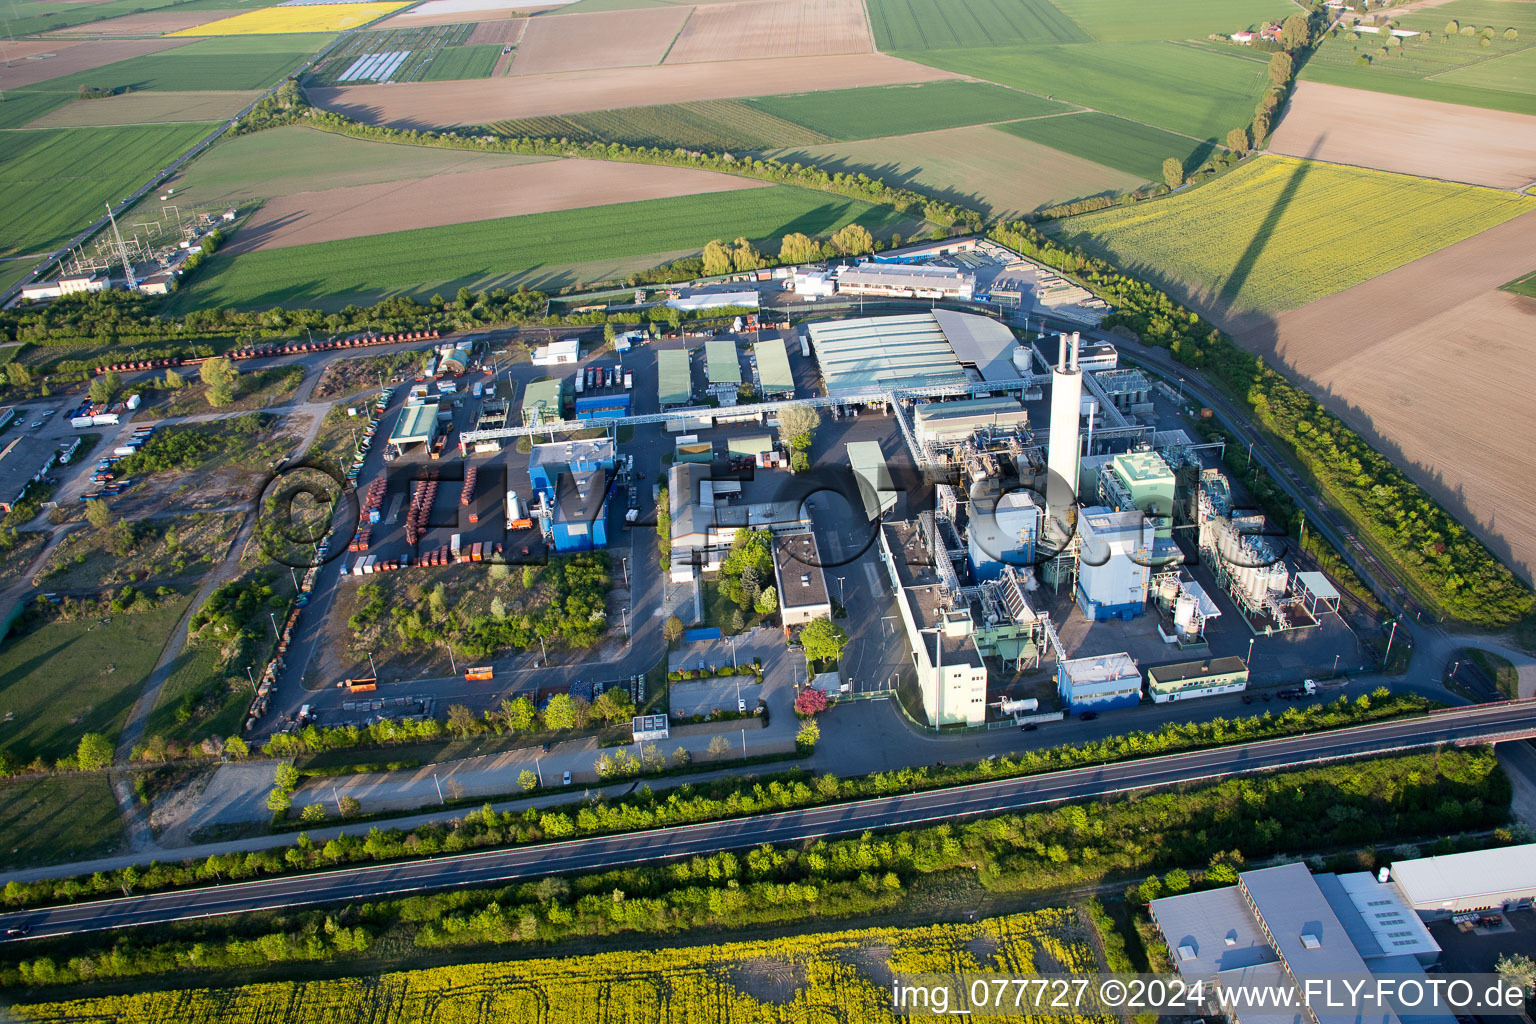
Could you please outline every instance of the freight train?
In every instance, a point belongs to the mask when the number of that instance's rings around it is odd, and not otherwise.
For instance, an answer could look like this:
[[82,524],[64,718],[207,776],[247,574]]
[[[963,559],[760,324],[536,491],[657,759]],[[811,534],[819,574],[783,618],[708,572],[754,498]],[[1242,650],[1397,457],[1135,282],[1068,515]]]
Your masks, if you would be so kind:
[[[263,345],[245,348],[228,353],[229,358],[236,360],[267,358],[416,341],[438,340],[440,332],[436,329],[385,334],[366,334],[320,341],[310,341]],[[100,374],[110,371],[128,372],[200,365],[210,357],[166,357],[157,359],[134,361],[97,366],[93,373]]]

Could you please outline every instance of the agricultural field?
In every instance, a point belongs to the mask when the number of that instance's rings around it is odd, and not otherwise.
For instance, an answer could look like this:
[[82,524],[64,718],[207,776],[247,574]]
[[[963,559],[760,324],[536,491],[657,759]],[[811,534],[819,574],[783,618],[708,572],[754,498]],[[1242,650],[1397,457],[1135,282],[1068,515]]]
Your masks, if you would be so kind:
[[618,109],[642,97],[651,105],[761,96],[767,82],[813,83],[827,90],[941,80],[957,77],[953,73],[880,54],[871,53],[824,57],[784,58],[751,62],[751,75],[727,73],[729,65],[697,64],[611,69],[530,76],[511,76],[474,82],[411,83],[402,85],[317,88],[309,92],[311,102],[366,122],[408,128],[479,126],[507,120]]
[[1171,197],[1074,217],[1057,230],[1064,240],[1105,256],[1127,270],[1160,282],[1222,318],[1249,313],[1274,314],[1356,285],[1535,208],[1536,199],[1488,189],[1267,155],[1251,161],[1209,184]]
[[0,91],[8,97],[17,90],[29,88],[52,79],[122,62],[134,58],[189,45],[190,41],[183,39],[156,39],[152,40],[48,41],[49,45],[24,40],[13,45],[0,44],[0,52],[10,55],[4,63],[0,63]]
[[609,204],[767,187],[752,179],[693,168],[627,164],[590,160],[564,160],[436,175],[428,178],[300,193],[268,201],[240,230],[227,249],[230,255],[457,224]]
[[1170,156],[1181,158],[1188,172],[1198,168],[1218,147],[1209,142],[1201,142],[1136,121],[1097,112],[1084,112],[1057,117],[1041,117],[995,126],[1000,130],[1147,180],[1161,180],[1163,160]]
[[217,253],[197,280],[171,298],[171,307],[196,308],[212,305],[257,306],[281,304],[337,306],[393,294],[428,295],[461,287],[569,286],[602,278],[580,277],[567,268],[549,265],[553,253],[575,265],[584,261],[654,265],[666,254],[698,252],[710,239],[743,236],[756,240],[778,239],[791,231],[823,236],[856,221],[876,233],[910,235],[921,225],[886,208],[787,186],[629,203],[405,232],[232,257]]
[[[1269,85],[1265,64],[1243,56],[1163,42],[1098,44],[1088,51],[1063,46],[978,48],[970,50],[932,50],[903,54],[914,60],[1044,96],[1117,115],[1202,140],[1222,140],[1231,128],[1250,123],[1255,105]],[[1084,74],[1084,53],[1091,53],[1092,74]]]
[[744,101],[751,107],[812,130],[832,140],[866,139],[1028,118],[1070,111],[1069,105],[983,82],[939,82],[909,86],[892,86],[760,97]]
[[100,217],[103,203],[120,199],[211,131],[212,124],[187,124],[181,125],[55,129],[0,133],[0,208],[7,212],[0,231],[0,255],[48,250]]
[[527,75],[605,68],[635,67],[660,64],[690,15],[688,8],[664,7],[587,14],[538,17],[529,20],[520,40],[510,74]]
[[1057,6],[1096,41],[1121,42],[1204,38],[1213,33],[1229,34],[1236,31],[1258,27],[1267,21],[1279,22],[1297,9],[1285,0],[1129,0],[1058,0]]
[[[167,35],[229,17],[235,11],[212,9],[189,9],[185,4],[176,4],[167,8],[123,15],[103,21],[95,21],[71,28],[56,30],[53,34],[60,37],[72,37],[89,38],[99,36],[154,36]],[[248,6],[266,6],[262,3],[254,3]]]
[[[721,1024],[844,1020],[884,1024],[911,1019],[893,1010],[889,979],[892,972],[1086,973],[1102,969],[1093,925],[1075,909],[1053,908],[960,924],[818,932],[761,940],[657,949],[641,948],[588,955],[433,968],[366,978],[253,984],[231,989],[187,989],[13,1006],[18,1020],[42,1023],[90,1019],[129,1021],[192,1020],[215,1024],[282,1019],[309,1022],[369,1019],[376,1024],[417,1024],[428,1020],[486,1024],[531,1024],[536,1021],[642,1020],[663,1023],[708,1020]],[[1091,1018],[1067,1018],[1075,1024]]]
[[1536,271],[1523,277],[1505,284],[1501,288],[1514,294],[1536,299]]
[[233,116],[264,94],[258,90],[241,91],[173,92],[136,92],[92,100],[75,100],[52,110],[28,124],[28,128],[73,127],[104,127],[125,125],[220,121]]
[[361,140],[299,126],[287,126],[220,140],[168,183],[190,203],[200,208],[270,198],[314,189],[318,182],[335,188],[542,162],[549,158],[431,148]]
[[530,14],[564,6],[563,0],[548,2],[531,2],[527,0],[428,0],[390,18],[382,27],[400,28],[488,21],[526,16]]
[[336,32],[365,25],[409,5],[403,2],[365,2],[308,5],[291,7],[277,6],[243,13],[193,28],[185,29],[171,35],[232,36]]
[[[1302,82],[1297,85],[1286,114],[1271,137],[1270,152],[1516,190],[1529,186],[1536,178],[1536,117],[1387,94],[1371,94],[1316,82]],[[1412,125],[1412,145],[1404,145],[1404,125]]]
[[14,630],[0,649],[0,718],[6,719],[0,731],[0,750],[23,765],[39,757],[52,761],[73,754],[82,735],[91,731],[115,740],[145,679],[156,664],[171,633],[189,603],[189,598],[173,594],[151,610],[127,612],[93,611],[71,621],[55,620],[17,634]]
[[[501,46],[466,46],[477,25],[463,24],[405,29],[389,29],[356,33],[348,37],[347,41],[328,54],[321,63],[304,75],[303,82],[305,86],[338,84],[343,76],[368,54],[407,52],[408,56],[396,65],[385,80],[395,82],[462,79],[488,76],[500,52]],[[472,67],[482,69],[478,74],[463,73]],[[467,47],[472,56],[461,55]]]
[[24,5],[13,3],[7,6],[5,24],[8,34],[15,37],[54,31],[108,18],[171,6],[177,0],[108,0],[102,3],[34,2]]
[[567,138],[578,141],[599,139],[639,146],[679,147],[731,152],[759,150],[782,146],[807,145],[831,141],[828,136],[773,115],[744,100],[716,100],[686,103],[497,122],[488,127],[495,133],[510,137],[538,137]]
[[749,0],[742,2],[708,5],[695,8],[664,60],[670,64],[866,53],[873,50],[862,0]]
[[40,588],[52,592],[93,590],[125,584],[178,579],[186,583],[210,570],[228,546],[244,515],[235,512],[120,521],[104,529],[86,528],[73,530],[52,552],[33,583]]
[[913,135],[776,151],[772,155],[788,162],[813,163],[828,170],[878,175],[889,183],[913,187],[950,201],[978,207],[991,217],[1014,216],[1071,199],[1130,190],[1143,183],[1141,178],[982,125]]
[[1048,43],[1080,43],[1092,41],[1079,25],[1048,0],[979,0],[959,7],[944,0],[869,0],[868,5],[876,49],[883,51],[910,51],[1012,46]]
[[102,775],[22,778],[0,782],[0,868],[15,869],[109,855],[121,848],[124,838],[121,814],[108,777]]

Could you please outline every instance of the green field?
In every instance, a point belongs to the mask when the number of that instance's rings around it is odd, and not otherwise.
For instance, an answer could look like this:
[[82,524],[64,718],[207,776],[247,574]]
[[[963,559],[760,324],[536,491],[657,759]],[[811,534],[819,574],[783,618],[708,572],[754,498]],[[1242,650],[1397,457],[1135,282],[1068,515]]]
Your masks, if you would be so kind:
[[439,51],[421,73],[420,80],[429,81],[462,80],[489,77],[494,69],[502,50],[501,46],[493,44],[467,45],[446,48]]
[[1125,117],[1200,139],[1223,139],[1231,128],[1250,123],[1255,105],[1269,84],[1264,63],[1172,43],[1105,43],[1090,47],[1051,46],[941,50],[897,54],[908,59]]
[[945,0],[867,0],[876,48],[882,51],[943,49],[1092,41],[1080,28],[1047,0],[974,0],[958,5]]
[[1503,290],[1536,299],[1536,271],[1518,279],[1501,286]]
[[38,756],[51,760],[73,753],[83,733],[98,732],[115,740],[142,684],[158,660],[170,634],[189,602],[186,598],[172,598],[150,612],[93,615],[80,620],[53,622],[19,636],[13,632],[0,651],[0,718],[8,718],[0,727],[0,748],[23,764]]
[[1536,207],[1536,199],[1491,189],[1267,155],[1242,165],[1223,177],[1179,195],[1071,218],[1058,230],[1064,239],[1114,261],[1125,270],[1148,277],[1194,299],[1201,308],[1237,313],[1252,311],[1276,313],[1358,284]]
[[[1536,97],[1536,46],[1529,46],[1522,50],[1440,74],[1436,78],[1436,83],[1489,89],[1503,92],[1522,93]],[[1536,101],[1529,105],[1536,111]]]
[[1161,180],[1163,160],[1171,155],[1182,159],[1187,170],[1196,169],[1215,149],[1212,145],[1137,122],[1097,112],[1086,112],[1059,117],[1045,117],[996,126],[1001,130],[1149,180]]
[[1298,9],[1286,0],[1058,0],[1057,7],[1096,40],[1110,42],[1203,38],[1213,33],[1227,34],[1244,29],[1257,27],[1266,21],[1280,21]]
[[1522,0],[1452,0],[1452,2],[1429,8],[1405,13],[1401,17],[1402,27],[1443,32],[1449,20],[1457,20],[1461,26],[1494,27],[1500,39],[1505,28],[1515,27],[1528,45],[1536,34],[1536,11],[1529,2]]
[[775,240],[792,231],[821,236],[855,221],[878,233],[910,235],[918,225],[891,209],[789,186],[634,202],[380,235],[234,256],[216,255],[205,272],[172,300],[172,307],[304,305],[324,300],[331,304],[393,294],[451,293],[461,285],[480,288],[538,282],[546,285],[575,282],[567,275],[551,272],[551,266],[699,250],[711,239],[743,236],[756,240]]
[[106,775],[25,778],[0,783],[0,866],[9,869],[58,863],[109,855],[120,849],[124,836],[121,814]]
[[732,152],[830,141],[828,136],[779,117],[739,100],[713,100],[504,121],[489,126],[492,131],[510,137],[538,137],[567,138],[577,141],[602,140],[638,146],[676,147]]
[[884,86],[756,98],[746,101],[751,107],[809,128],[835,140],[865,139],[1041,116],[1071,110],[1068,105],[988,83],[972,82],[938,82],[912,86]]
[[190,164],[169,183],[196,205],[269,198],[322,187],[333,188],[544,161],[543,157],[483,153],[361,140],[298,126],[287,126],[221,140]]
[[[110,0],[97,4],[22,2],[18,0],[7,0],[0,8],[0,27],[13,37],[62,29],[113,17],[146,11],[158,10],[175,5],[176,0]],[[230,2],[231,7],[239,5]]]
[[58,129],[0,132],[0,245],[0,255],[48,250],[104,215],[103,203],[117,202],[211,131],[213,125],[192,123],[175,125]]
[[876,175],[891,183],[917,188],[943,199],[977,208],[992,218],[1018,216],[1039,208],[1087,196],[1128,191],[1143,183],[1139,175],[1128,174],[987,126],[971,126],[907,136],[897,136],[778,151],[771,155],[790,163],[812,164],[830,171]]
[[304,77],[304,86],[347,84],[339,79],[363,54],[406,51],[408,55],[392,73],[389,82],[452,80],[489,77],[503,48],[497,45],[465,45],[475,27],[472,23],[397,29],[386,29],[354,33],[327,55],[324,61]]

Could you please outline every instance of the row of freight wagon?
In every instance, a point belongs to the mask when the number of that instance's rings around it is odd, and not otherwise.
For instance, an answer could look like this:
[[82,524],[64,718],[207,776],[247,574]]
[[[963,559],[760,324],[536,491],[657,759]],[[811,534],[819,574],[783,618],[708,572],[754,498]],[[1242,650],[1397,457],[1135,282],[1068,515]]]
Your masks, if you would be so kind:
[[[422,340],[436,340],[440,333],[437,329],[384,334],[370,333],[343,338],[256,346],[237,350],[228,354],[229,358],[238,360],[275,357],[325,351],[392,344]],[[110,371],[124,372],[199,365],[211,357],[166,357],[158,359],[133,361],[97,366],[93,373],[100,374]]]
[[278,636],[278,642],[272,658],[265,667],[256,686],[256,691],[241,732],[250,732],[258,720],[269,711],[271,693],[276,689],[278,677],[284,666],[285,660],[300,618],[302,607],[306,604],[318,573],[318,567],[310,567],[305,573],[299,586],[299,592]]
[[344,568],[343,572],[356,576],[368,575],[414,567],[441,566],[478,562],[496,561],[502,555],[502,544],[490,542],[475,542],[458,548],[442,547],[425,552],[414,558],[408,554],[396,556],[379,556],[369,555],[361,558],[349,568]]

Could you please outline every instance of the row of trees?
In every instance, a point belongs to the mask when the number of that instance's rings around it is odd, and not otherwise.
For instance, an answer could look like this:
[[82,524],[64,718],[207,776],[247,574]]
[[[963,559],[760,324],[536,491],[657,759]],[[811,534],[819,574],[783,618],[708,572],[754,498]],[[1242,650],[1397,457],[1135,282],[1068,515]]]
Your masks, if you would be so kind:
[[[883,247],[865,226],[855,223],[839,229],[825,243],[798,232],[784,236],[780,241],[777,255],[768,255],[759,251],[745,237],[738,237],[730,246],[718,239],[707,243],[697,262],[697,271],[687,277],[712,276],[749,271],[780,265],[795,265],[846,256],[855,256],[880,251]],[[669,265],[675,271],[694,270],[692,261],[683,260]],[[645,280],[642,274],[631,277],[632,283],[659,283]],[[893,236],[893,244],[900,245],[900,236]]]

